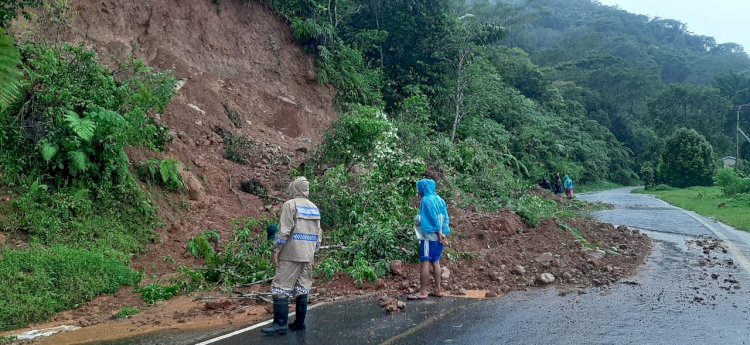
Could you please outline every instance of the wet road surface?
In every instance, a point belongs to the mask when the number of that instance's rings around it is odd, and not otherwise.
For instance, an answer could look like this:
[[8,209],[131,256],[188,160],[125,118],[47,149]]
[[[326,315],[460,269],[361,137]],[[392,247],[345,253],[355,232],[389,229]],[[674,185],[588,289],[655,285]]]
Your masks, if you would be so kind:
[[[542,344],[750,344],[750,277],[747,257],[750,257],[750,234],[731,229],[713,221],[673,207],[650,196],[631,194],[629,188],[579,196],[583,200],[604,202],[615,205],[614,209],[595,212],[592,216],[603,221],[642,229],[655,241],[652,254],[637,275],[619,283],[603,287],[571,290],[539,289],[512,293],[496,300],[438,299],[408,303],[405,314],[387,316],[374,300],[362,300],[326,305],[311,310],[308,316],[308,331],[292,332],[282,337],[264,337],[257,328],[226,339],[201,344],[231,345],[236,344]],[[707,242],[712,239],[722,241],[719,249],[706,253],[696,240]],[[153,344],[154,338],[142,344]]]

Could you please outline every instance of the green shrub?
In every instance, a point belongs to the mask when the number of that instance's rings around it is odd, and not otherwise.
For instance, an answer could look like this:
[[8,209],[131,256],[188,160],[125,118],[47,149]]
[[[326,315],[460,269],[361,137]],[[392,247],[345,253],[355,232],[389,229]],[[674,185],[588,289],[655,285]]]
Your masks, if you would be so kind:
[[213,258],[216,254],[214,247],[211,242],[219,244],[220,239],[220,235],[217,231],[213,230],[211,231],[207,231],[200,235],[189,240],[187,246],[188,252],[192,255],[197,258],[209,259]]
[[335,257],[327,257],[321,261],[320,258],[315,259],[320,263],[316,265],[314,273],[315,276],[321,276],[327,280],[332,278],[338,273],[343,271],[343,268],[341,264],[339,259]]
[[[425,169],[424,163],[420,160],[410,158],[401,148],[395,127],[381,109],[361,106],[354,107],[326,135],[324,143],[317,152],[316,159],[310,167],[308,176],[313,176],[311,183],[311,198],[321,209],[323,224],[331,231],[326,233],[326,242],[329,238],[332,244],[344,244],[346,249],[334,251],[326,261],[326,276],[345,271],[359,281],[387,274],[390,259],[416,259],[416,243],[413,239],[413,217],[418,211],[409,204],[416,193],[416,182],[423,176]],[[325,169],[325,173],[316,177],[313,172]]]
[[238,164],[245,165],[249,164],[255,150],[256,144],[252,141],[243,136],[229,133],[224,135],[225,146],[226,146],[224,157]]
[[648,190],[654,187],[657,181],[656,176],[656,171],[652,163],[644,163],[641,168],[641,175],[640,175],[644,182],[644,188]]
[[750,178],[743,178],[737,175],[734,169],[722,169],[717,174],[715,178],[716,184],[721,188],[724,195],[728,197],[734,196],[737,194],[750,194]]
[[384,273],[378,274],[368,261],[362,257],[358,257],[353,263],[347,270],[350,276],[354,279],[357,284],[362,285],[365,280],[370,281],[375,281],[378,277],[383,275]]
[[650,189],[653,191],[667,191],[676,189],[672,187],[664,184],[661,184],[657,185]]

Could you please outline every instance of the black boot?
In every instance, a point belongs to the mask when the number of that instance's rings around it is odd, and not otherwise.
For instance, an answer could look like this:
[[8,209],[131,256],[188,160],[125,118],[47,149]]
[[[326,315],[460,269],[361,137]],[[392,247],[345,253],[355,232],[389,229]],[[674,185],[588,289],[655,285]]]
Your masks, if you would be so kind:
[[274,297],[273,302],[274,315],[274,319],[273,323],[270,327],[260,330],[264,333],[268,335],[284,335],[287,333],[287,329],[289,301],[287,297]]
[[296,308],[296,317],[294,322],[289,325],[289,329],[297,331],[298,330],[303,330],[306,328],[305,323],[305,319],[307,311],[308,305],[308,296],[309,295],[306,294],[297,296],[295,310]]

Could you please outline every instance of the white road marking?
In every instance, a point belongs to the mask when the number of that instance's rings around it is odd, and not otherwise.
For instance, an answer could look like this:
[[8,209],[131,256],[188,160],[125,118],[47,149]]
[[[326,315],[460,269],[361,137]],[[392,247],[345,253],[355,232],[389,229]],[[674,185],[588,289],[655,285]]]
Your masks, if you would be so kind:
[[[206,345],[214,343],[237,335],[248,331],[253,330],[272,323],[273,321],[272,319],[232,332],[197,344],[195,345]],[[308,310],[310,310],[322,305],[326,303],[320,303],[309,307]],[[289,314],[290,317],[295,315],[297,313],[293,312]]]

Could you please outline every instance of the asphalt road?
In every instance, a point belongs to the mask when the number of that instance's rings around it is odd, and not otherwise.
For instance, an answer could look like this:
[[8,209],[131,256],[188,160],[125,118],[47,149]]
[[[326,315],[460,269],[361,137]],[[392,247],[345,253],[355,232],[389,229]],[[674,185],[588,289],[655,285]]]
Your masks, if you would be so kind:
[[[613,204],[615,209],[596,212],[592,216],[607,222],[643,229],[654,241],[654,250],[644,266],[635,277],[610,286],[562,291],[552,288],[511,293],[499,299],[483,301],[445,298],[408,303],[407,312],[393,316],[386,315],[373,300],[362,300],[321,306],[310,311],[308,317],[308,331],[292,332],[282,337],[264,337],[257,328],[220,340],[211,340],[204,334],[191,343],[226,345],[243,344],[573,344],[750,344],[750,242],[750,235],[726,227],[709,219],[678,209],[649,196],[632,194],[628,188],[599,193],[580,195],[581,199]],[[706,254],[696,240],[708,242],[719,240],[721,247]],[[141,344],[167,343],[150,338]]]

